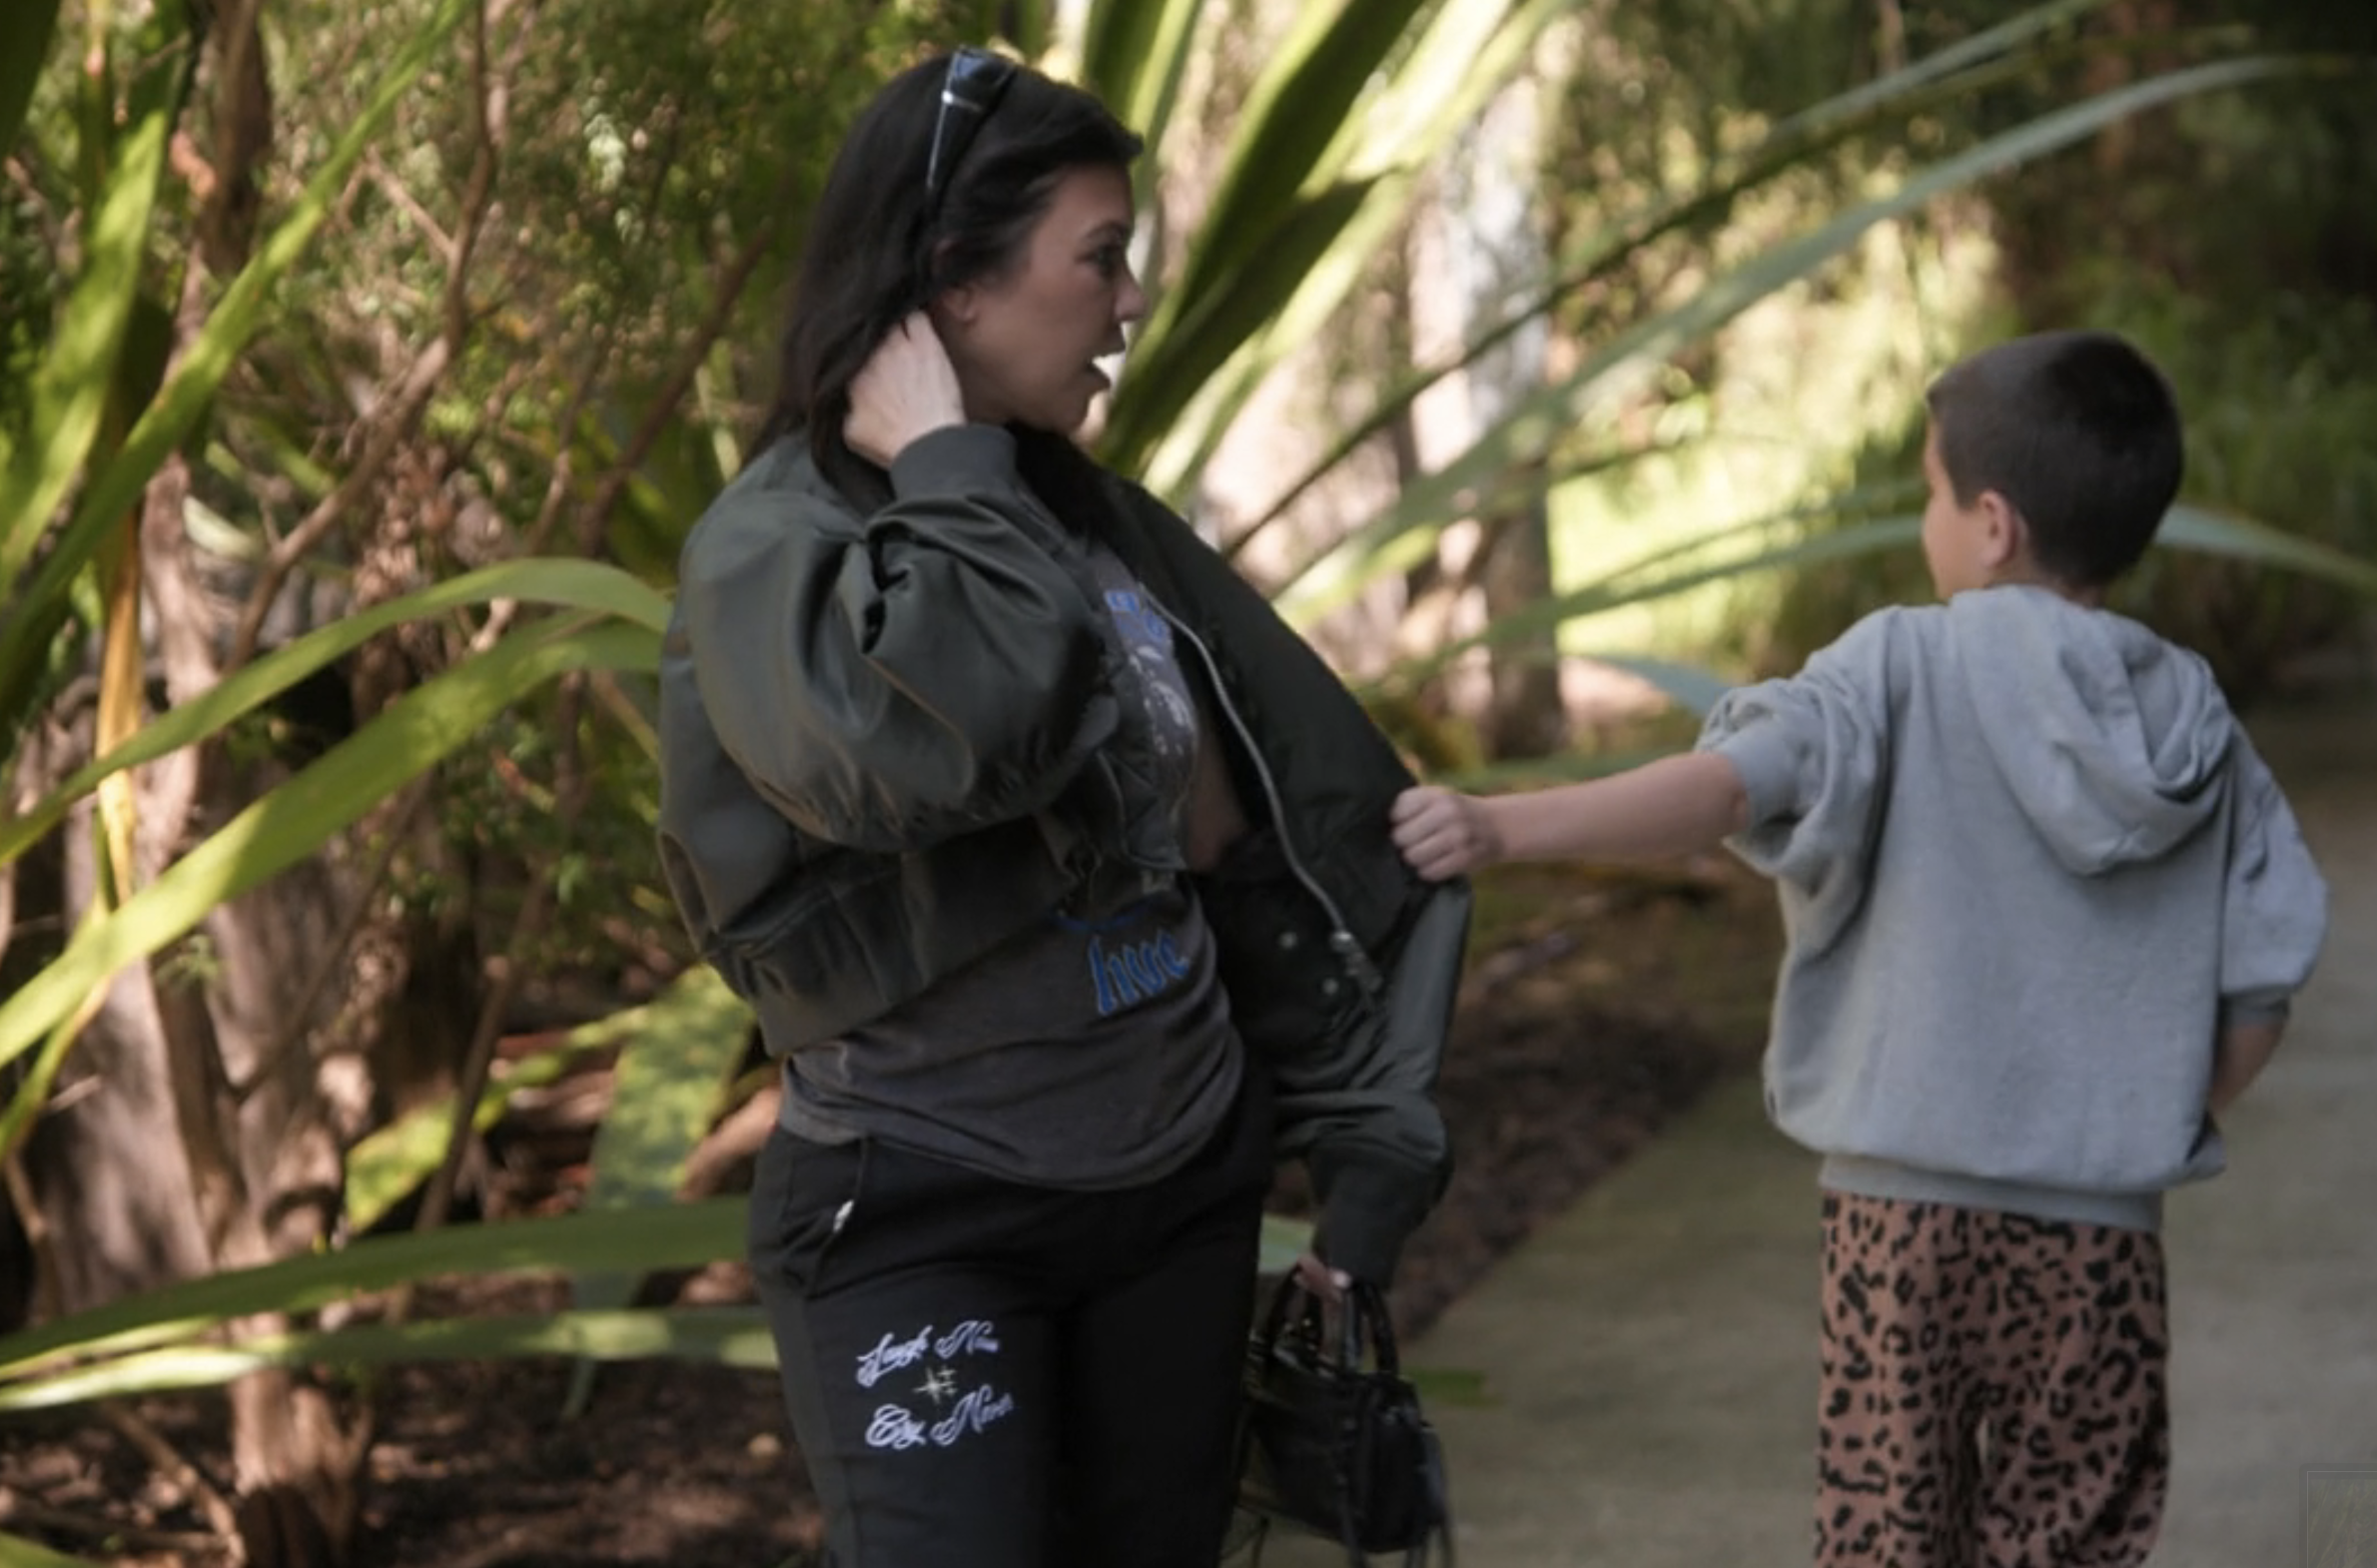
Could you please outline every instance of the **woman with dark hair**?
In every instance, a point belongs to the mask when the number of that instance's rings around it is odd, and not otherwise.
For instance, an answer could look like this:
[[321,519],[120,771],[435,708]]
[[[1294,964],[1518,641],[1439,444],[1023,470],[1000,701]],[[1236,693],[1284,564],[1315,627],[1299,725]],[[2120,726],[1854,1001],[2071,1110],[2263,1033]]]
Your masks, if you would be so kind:
[[1137,138],[1088,93],[970,49],[904,72],[859,116],[827,180],[797,283],[777,404],[749,464],[692,530],[663,660],[661,853],[672,889],[704,955],[754,1007],[783,1075],[782,1113],[754,1182],[750,1257],[774,1331],[793,1430],[826,1514],[826,1560],[843,1568],[1212,1565],[1233,1496],[1233,1440],[1262,1201],[1277,1156],[1306,1159],[1320,1209],[1306,1275],[1322,1288],[1387,1280],[1400,1244],[1440,1191],[1448,1159],[1431,1095],[1467,922],[1466,891],[1413,877],[1388,841],[1388,807],[1410,776],[1330,670],[1181,518],[1071,443],[1146,302],[1128,259]]

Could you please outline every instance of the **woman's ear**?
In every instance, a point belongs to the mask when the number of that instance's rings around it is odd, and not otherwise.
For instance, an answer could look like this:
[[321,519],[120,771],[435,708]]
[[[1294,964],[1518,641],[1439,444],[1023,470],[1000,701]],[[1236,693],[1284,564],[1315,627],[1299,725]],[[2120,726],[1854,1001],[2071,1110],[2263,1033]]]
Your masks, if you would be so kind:
[[979,292],[971,286],[959,286],[943,290],[934,297],[927,307],[938,323],[948,326],[964,327],[972,325],[979,308]]
[[[971,284],[937,287],[930,285],[927,308],[941,325],[971,325],[979,305],[979,293]],[[930,278],[939,279],[951,248],[945,239],[937,246],[930,274]]]

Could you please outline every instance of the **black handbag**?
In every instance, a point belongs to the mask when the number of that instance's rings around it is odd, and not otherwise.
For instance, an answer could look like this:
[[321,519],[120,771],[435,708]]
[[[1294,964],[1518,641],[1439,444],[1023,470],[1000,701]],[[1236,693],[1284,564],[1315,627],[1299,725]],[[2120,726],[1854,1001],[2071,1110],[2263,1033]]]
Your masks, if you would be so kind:
[[1441,1543],[1444,1564],[1454,1561],[1442,1452],[1412,1385],[1400,1375],[1394,1337],[1382,1297],[1374,1286],[1356,1282],[1339,1308],[1333,1353],[1328,1341],[1324,1304],[1291,1273],[1281,1281],[1248,1348],[1240,1461],[1240,1504],[1257,1518],[1257,1532],[1282,1519],[1343,1543],[1351,1565],[1365,1564],[1370,1553],[1403,1553],[1407,1568],[1424,1565],[1432,1542]]

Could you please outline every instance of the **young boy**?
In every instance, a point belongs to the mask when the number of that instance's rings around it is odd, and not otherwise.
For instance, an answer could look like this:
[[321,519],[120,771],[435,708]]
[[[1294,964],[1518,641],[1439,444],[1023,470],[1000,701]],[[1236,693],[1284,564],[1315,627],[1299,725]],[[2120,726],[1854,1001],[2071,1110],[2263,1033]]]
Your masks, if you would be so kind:
[[2287,806],[2200,659],[2101,607],[2104,588],[2141,555],[2179,486],[2181,429],[2165,380],[2134,348],[2105,334],[2057,333],[2010,341],[1956,365],[1929,390],[1924,549],[1942,605],[1878,611],[1810,659],[1801,674],[1732,691],[1709,716],[1697,751],[1599,781],[1490,799],[1416,788],[1394,805],[1396,844],[1422,875],[1443,879],[1503,860],[1669,855],[1723,841],[1778,884],[1788,939],[1765,1066],[1767,1106],[1780,1129],[1822,1155],[1823,1325],[1816,1562],[1911,1567],[2140,1564],[2157,1533],[2168,1470],[2161,1192],[2223,1167],[2214,1120],[2267,1062],[2324,935],[2325,890]]

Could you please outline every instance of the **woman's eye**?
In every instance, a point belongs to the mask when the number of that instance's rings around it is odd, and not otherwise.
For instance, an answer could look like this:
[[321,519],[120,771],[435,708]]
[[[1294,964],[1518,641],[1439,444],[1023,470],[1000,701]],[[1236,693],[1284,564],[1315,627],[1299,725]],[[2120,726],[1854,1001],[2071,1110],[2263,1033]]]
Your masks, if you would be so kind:
[[1127,256],[1123,247],[1119,245],[1110,245],[1093,252],[1092,262],[1103,276],[1111,279],[1119,275],[1127,265]]

